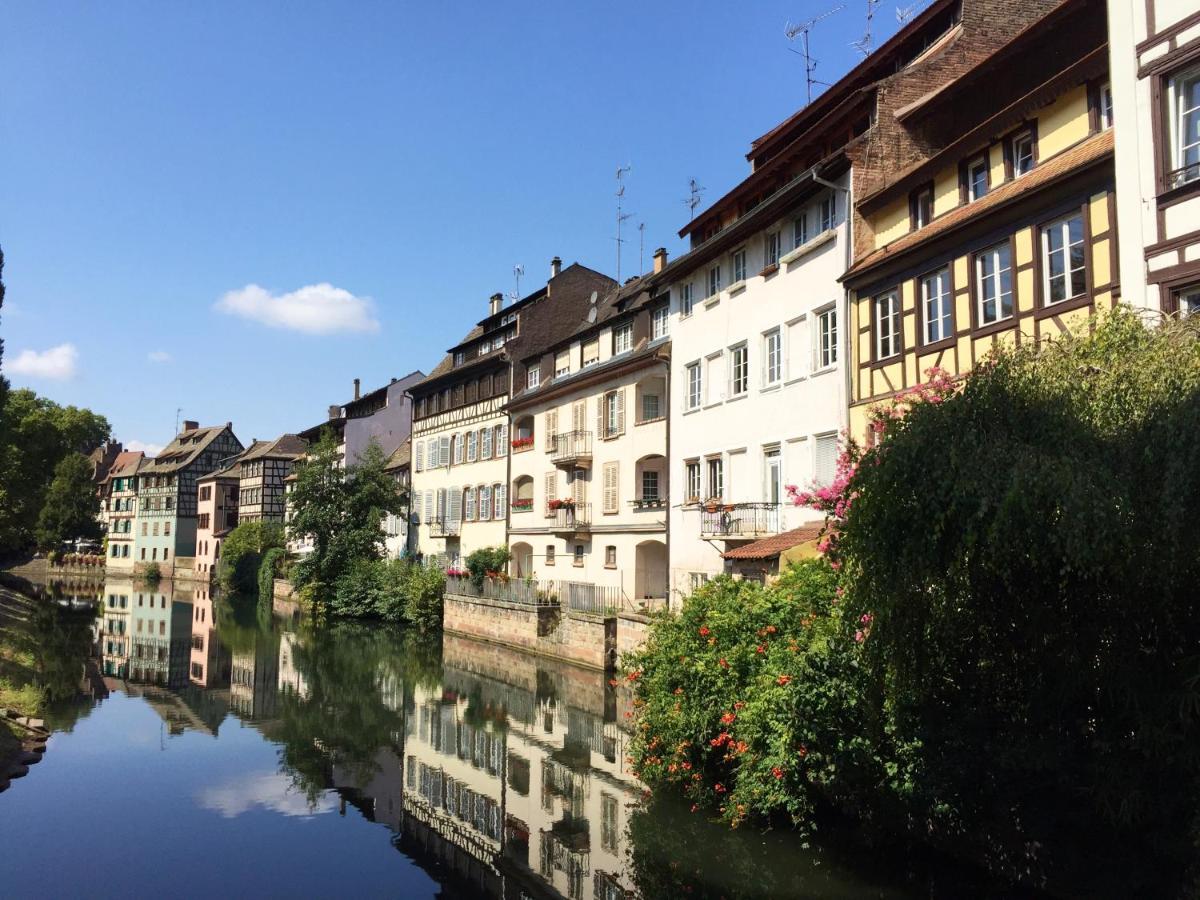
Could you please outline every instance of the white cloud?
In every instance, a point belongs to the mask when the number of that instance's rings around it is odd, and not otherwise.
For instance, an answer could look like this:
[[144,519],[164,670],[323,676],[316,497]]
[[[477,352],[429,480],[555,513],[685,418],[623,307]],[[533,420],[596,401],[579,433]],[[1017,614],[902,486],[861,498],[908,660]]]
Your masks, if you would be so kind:
[[160,364],[169,362],[172,358],[168,352],[160,350],[152,351],[147,355],[148,360],[152,363]]
[[65,343],[41,352],[30,350],[24,350],[11,361],[6,364],[7,371],[12,374],[52,380],[66,380],[75,376],[77,369],[78,352],[73,344]]
[[318,797],[314,806],[310,807],[306,797],[294,789],[287,777],[275,772],[251,773],[230,778],[222,784],[206,787],[197,794],[197,802],[201,807],[218,813],[225,818],[234,818],[256,807],[262,807],[288,817],[307,817],[333,811],[338,807],[336,801],[326,793]]
[[345,290],[326,283],[302,287],[293,292],[275,295],[255,283],[227,293],[214,306],[219,311],[275,327],[319,335],[341,332],[377,332],[380,326],[373,313],[373,304],[369,298],[358,297]]
[[123,443],[125,450],[134,452],[138,451],[142,451],[148,456],[156,456],[162,451],[163,445],[148,443],[138,440],[130,440]]

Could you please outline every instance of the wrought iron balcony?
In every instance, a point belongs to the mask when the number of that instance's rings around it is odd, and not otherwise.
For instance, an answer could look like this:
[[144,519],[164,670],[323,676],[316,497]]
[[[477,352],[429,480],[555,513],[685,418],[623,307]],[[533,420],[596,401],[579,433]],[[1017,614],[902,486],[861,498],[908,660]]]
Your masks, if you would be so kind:
[[554,511],[555,517],[551,530],[558,534],[577,534],[590,532],[591,520],[589,503],[573,503],[575,504],[561,506]]
[[701,506],[700,536],[724,538],[756,538],[779,533],[779,503],[732,503],[710,502]]
[[445,516],[439,516],[434,518],[429,522],[431,536],[455,536],[459,534],[461,524],[459,520],[451,519]]
[[555,466],[569,469],[590,467],[592,459],[592,433],[588,431],[572,431],[555,435],[551,461]]

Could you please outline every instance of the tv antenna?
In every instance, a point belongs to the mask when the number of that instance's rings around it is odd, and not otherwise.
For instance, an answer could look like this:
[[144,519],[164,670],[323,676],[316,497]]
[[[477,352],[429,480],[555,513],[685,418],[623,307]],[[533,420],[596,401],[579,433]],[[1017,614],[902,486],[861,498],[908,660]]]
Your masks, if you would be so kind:
[[705,190],[694,177],[689,179],[689,197],[681,201],[689,208],[690,220],[694,219],[695,212],[701,202],[701,195]]
[[639,267],[638,274],[640,275],[645,272],[644,263],[644,238],[645,222],[639,222],[638,226],[637,226],[639,234]]
[[616,225],[616,280],[619,285],[621,278],[621,248],[624,241],[622,237],[622,227],[624,222],[632,217],[632,213],[623,213],[622,209],[625,190],[624,177],[632,168],[631,164],[617,169],[616,174],[617,187],[616,194],[617,202]]
[[811,55],[809,35],[817,23],[831,16],[845,8],[843,3],[800,24],[793,24],[789,21],[785,26],[785,35],[789,41],[795,41],[798,36],[801,40],[802,50],[788,49],[802,56],[805,61],[805,71],[807,90],[807,103],[812,103],[812,88],[814,84],[829,85],[813,77],[818,61]]
[[851,46],[855,47],[864,57],[869,56],[873,48],[873,37],[872,32],[873,20],[880,0],[866,0],[867,4],[866,21],[866,25],[865,32],[862,38],[857,41],[852,42]]
[[510,296],[511,300],[516,303],[520,298],[520,280],[524,273],[524,268],[522,264],[516,264],[513,268],[513,272],[515,284],[515,290]]
[[903,25],[910,21],[925,4],[924,0],[919,1],[904,7],[897,6],[895,11],[896,19],[899,25]]
[[175,427],[173,434],[178,435],[179,431],[180,419],[182,411],[182,408],[177,408],[176,412]]

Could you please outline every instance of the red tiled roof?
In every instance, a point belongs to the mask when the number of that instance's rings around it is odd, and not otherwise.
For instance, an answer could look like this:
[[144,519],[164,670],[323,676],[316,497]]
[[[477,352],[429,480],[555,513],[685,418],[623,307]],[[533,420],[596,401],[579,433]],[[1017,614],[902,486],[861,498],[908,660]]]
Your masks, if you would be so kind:
[[723,552],[723,558],[728,559],[758,560],[773,558],[788,550],[800,545],[817,539],[824,527],[821,523],[803,526]]
[[996,187],[979,200],[960,206],[932,220],[929,225],[909,233],[870,253],[857,262],[842,277],[842,281],[853,277],[972,220],[1031,191],[1047,185],[1113,154],[1113,129],[1107,129],[1081,142],[1074,147],[1037,166],[1030,172]]

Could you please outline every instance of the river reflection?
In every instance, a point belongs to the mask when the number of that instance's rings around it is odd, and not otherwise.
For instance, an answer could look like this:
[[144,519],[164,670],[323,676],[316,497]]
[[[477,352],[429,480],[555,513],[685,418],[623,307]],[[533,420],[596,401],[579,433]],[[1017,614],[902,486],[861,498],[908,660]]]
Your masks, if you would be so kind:
[[[880,877],[853,861],[801,848],[791,835],[732,834],[668,803],[643,804],[643,791],[626,764],[628,695],[599,673],[450,635],[429,640],[374,625],[338,624],[318,632],[275,620],[255,606],[216,599],[205,586],[111,580],[76,592],[101,602],[93,615],[47,603],[45,616],[85,636],[64,641],[43,624],[40,639],[59,686],[47,724],[65,731],[88,709],[87,725],[54,737],[43,763],[0,799],[0,843],[19,840],[30,849],[5,869],[6,895],[147,893],[169,886],[172,896],[235,890],[239,893],[319,895],[346,893],[416,896],[615,898],[908,895],[908,875]],[[83,863],[63,864],[62,833],[69,816],[71,833],[87,835],[91,855],[121,869],[120,882],[97,882]]]

